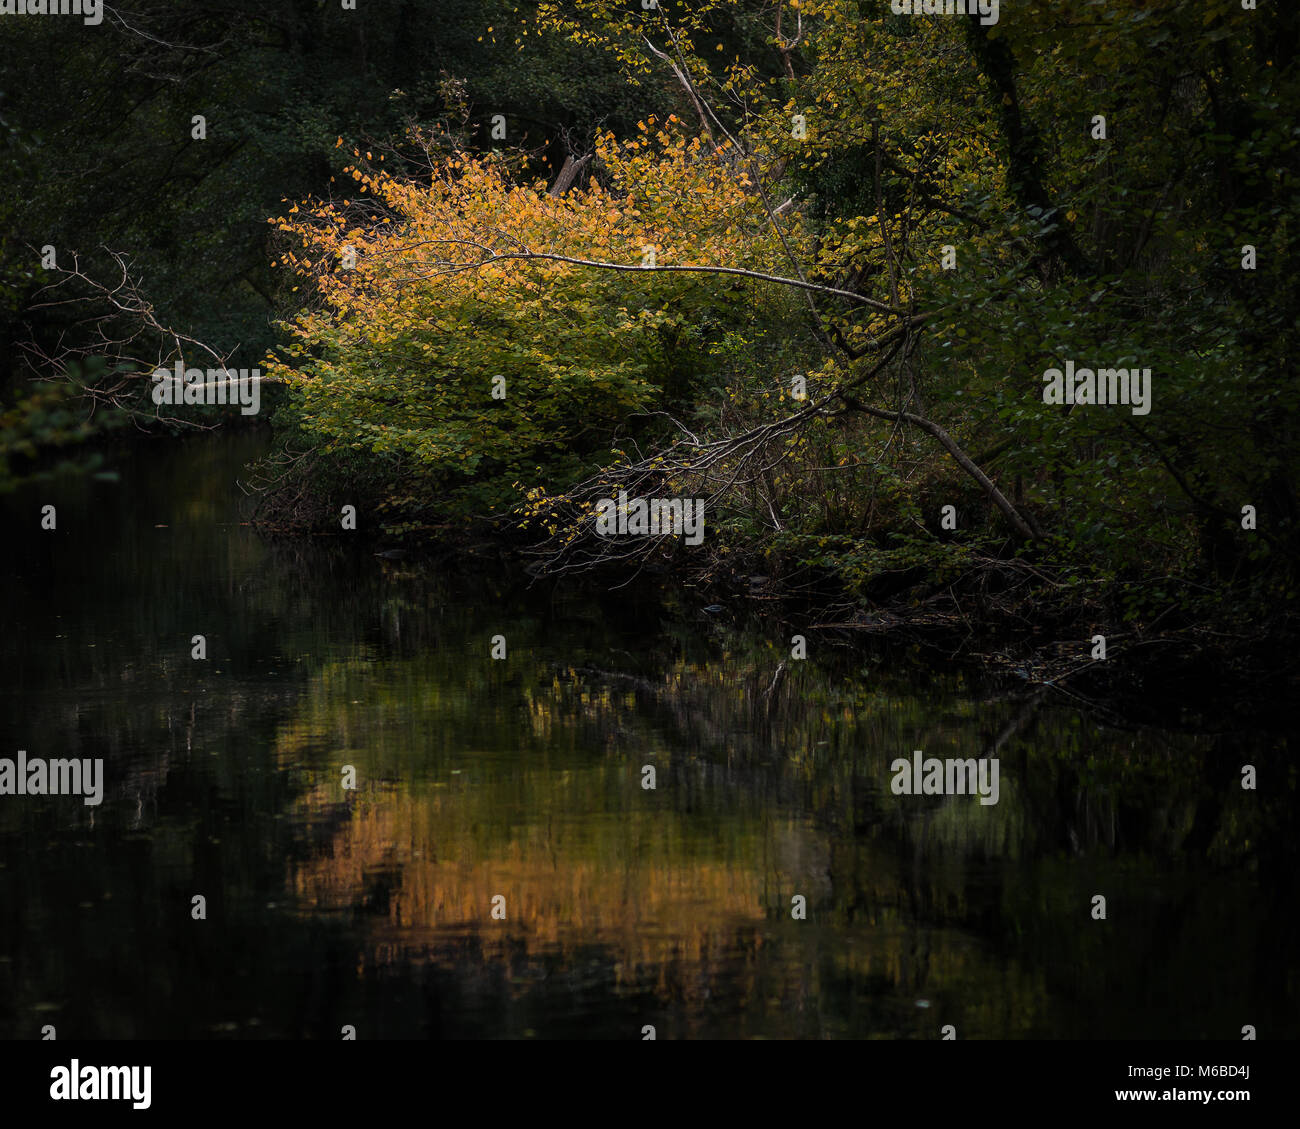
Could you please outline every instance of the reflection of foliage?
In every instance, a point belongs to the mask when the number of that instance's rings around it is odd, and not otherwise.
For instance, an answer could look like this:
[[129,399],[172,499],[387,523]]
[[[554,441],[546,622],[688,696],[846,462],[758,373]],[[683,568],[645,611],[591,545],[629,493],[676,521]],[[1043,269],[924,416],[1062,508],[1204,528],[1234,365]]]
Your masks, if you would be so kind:
[[[753,962],[734,990],[758,1012],[740,1021],[748,1033],[800,1032],[797,1002],[810,992],[834,1015],[839,984],[884,997],[876,1033],[932,1036],[911,1002],[921,996],[956,1009],[966,1034],[1027,1036],[1105,1030],[1105,1018],[1059,969],[1085,967],[1129,982],[1136,1000],[1146,997],[1131,947],[1118,963],[1112,935],[1083,928],[1093,888],[1102,882],[1120,914],[1162,881],[1171,857],[1207,859],[1193,832],[1209,820],[1217,841],[1233,841],[1234,813],[1258,810],[1251,794],[1205,795],[1200,780],[1217,774],[1225,755],[1211,739],[1097,725],[1043,693],[982,705],[959,680],[855,662],[798,663],[780,680],[770,643],[743,633],[718,640],[727,657],[642,656],[638,671],[601,670],[599,651],[547,639],[526,619],[512,630],[510,666],[465,657],[463,643],[393,663],[357,659],[323,667],[276,743],[284,764],[307,765],[316,785],[298,801],[304,822],[335,809],[337,762],[356,763],[366,786],[327,851],[295,866],[293,886],[313,912],[351,908],[369,921],[368,960],[380,965],[412,956],[458,967],[457,938],[473,935],[487,959],[539,962],[558,952],[574,963],[595,948],[608,954],[610,991],[681,994],[694,1032],[709,1031],[709,1004],[678,977],[734,945],[753,946]],[[889,762],[916,747],[937,756],[1000,756],[1001,803],[987,808],[964,798],[924,797],[904,802],[888,793]],[[1188,959],[1200,942],[1168,921],[1149,934],[1121,925],[1127,945]],[[1200,930],[1223,896],[1216,884],[1181,894]],[[810,899],[807,934],[789,920],[789,897],[798,891]],[[832,1029],[861,1034],[860,1020],[823,1013]],[[508,920],[491,921],[489,897],[506,895]],[[656,792],[638,787],[642,764],[657,766]],[[1211,1006],[1231,1010],[1234,990],[1224,987]],[[782,1020],[770,1004],[779,998],[796,1013]],[[1259,850],[1236,840],[1245,860]],[[1287,818],[1279,801],[1270,819]]]
[[[591,1033],[655,1021],[667,1035],[933,1036],[940,1012],[966,1036],[1171,1033],[1158,997],[1198,989],[1198,1020],[1211,1035],[1258,989],[1246,983],[1252,932],[1279,945],[1260,967],[1286,968],[1285,896],[1293,879],[1295,784],[1287,741],[1254,732],[1206,738],[1106,721],[1039,686],[1010,699],[961,677],[914,668],[897,651],[826,653],[795,663],[767,630],[702,625],[641,596],[538,599],[485,572],[458,581],[294,541],[270,546],[227,521],[236,465],[257,450],[256,440],[200,441],[121,462],[124,485],[80,507],[97,545],[119,537],[128,513],[172,513],[150,547],[63,563],[56,608],[45,571],[22,563],[4,646],[6,670],[22,669],[23,707],[0,718],[10,747],[109,759],[109,795],[90,828],[85,808],[0,806],[0,845],[40,843],[29,866],[0,868],[0,899],[31,911],[0,923],[0,1030],[18,1035],[48,1006],[77,1030],[127,1037],[152,1024],[187,1035],[336,1033],[339,1009],[368,1016],[374,1032],[417,1035],[428,1022],[458,1034]],[[905,803],[885,790],[890,760],[916,747],[936,756],[1000,755],[1002,800],[992,809],[961,798],[921,797]],[[188,897],[208,889],[221,930],[190,934]],[[1087,929],[1087,898],[1103,889],[1113,904],[1110,932]],[[1238,788],[1240,763],[1252,760],[1269,786],[1255,794]],[[195,625],[208,627],[210,663],[187,658]],[[487,640],[499,627],[511,641],[508,661],[490,661]],[[72,959],[99,991],[73,999]],[[790,896],[808,896],[808,921],[790,920]],[[358,792],[338,788],[343,763],[357,766]],[[495,893],[507,895],[507,920],[487,916]],[[639,788],[643,764],[659,769],[654,793]],[[136,997],[167,1003],[146,1021]],[[1206,954],[1223,968],[1204,984]],[[19,718],[40,718],[39,741]]]

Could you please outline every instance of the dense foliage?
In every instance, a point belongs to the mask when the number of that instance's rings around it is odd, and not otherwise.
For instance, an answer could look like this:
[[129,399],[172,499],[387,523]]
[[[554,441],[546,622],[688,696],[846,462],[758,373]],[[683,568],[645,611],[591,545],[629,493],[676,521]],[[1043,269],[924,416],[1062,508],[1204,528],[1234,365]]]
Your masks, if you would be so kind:
[[[544,541],[552,568],[605,559],[591,532],[593,499],[624,486],[708,497],[710,537],[676,563],[713,578],[755,571],[839,588],[858,600],[1014,593],[1005,608],[1074,607],[1141,625],[1252,620],[1287,629],[1296,609],[1298,399],[1292,355],[1299,303],[1286,255],[1297,231],[1297,10],[1286,4],[1105,0],[1004,5],[999,19],[895,15],[885,0],[683,0],[652,7],[609,0],[557,0],[533,5],[441,3],[436,33],[405,6],[365,24],[364,46],[331,15],[235,23],[234,69],[200,67],[194,90],[239,103],[220,160],[179,191],[194,158],[172,98],[135,105],[120,128],[141,139],[120,168],[167,168],[179,194],[136,182],[111,201],[149,190],[176,214],[131,218],[168,241],[137,239],[158,266],[195,263],[166,295],[170,313],[209,334],[259,294],[287,314],[267,369],[287,386],[275,418],[287,455],[267,470],[271,520],[337,529],[339,504],[357,503],[370,526],[409,536],[484,519]],[[1045,403],[1045,372],[1070,367],[1150,369],[1150,406]],[[62,184],[55,240],[88,230],[84,177]],[[275,214],[257,240],[246,233],[259,207]],[[203,19],[176,17],[175,34],[202,35]],[[556,184],[563,155],[581,164]]]

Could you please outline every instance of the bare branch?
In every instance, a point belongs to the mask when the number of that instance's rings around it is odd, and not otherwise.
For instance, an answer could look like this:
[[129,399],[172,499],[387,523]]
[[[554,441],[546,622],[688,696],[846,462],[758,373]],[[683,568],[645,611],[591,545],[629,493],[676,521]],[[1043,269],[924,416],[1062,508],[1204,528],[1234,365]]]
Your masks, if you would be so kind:
[[627,273],[701,273],[743,277],[837,297],[895,315],[907,317],[909,312],[854,292],[793,278],[740,268],[714,265],[688,265],[666,264],[651,266],[615,263],[525,249],[517,251],[494,253],[487,247],[469,240],[431,240],[423,243],[473,246],[487,253],[484,257],[472,263],[449,263],[440,269],[416,277],[428,277],[474,270],[499,262],[511,260],[530,260],[549,261]]
[[[19,343],[39,381],[76,383],[88,402],[90,416],[102,406],[126,412],[137,426],[148,420],[209,431],[219,424],[163,415],[150,399],[144,408],[141,393],[154,372],[197,352],[210,358],[214,369],[226,370],[230,353],[222,354],[207,343],[160,322],[140,283],[132,277],[127,255],[104,248],[115,266],[116,281],[103,282],[84,271],[75,252],[72,268],[53,268],[62,278],[38,291],[30,309],[70,308],[82,316],[60,333],[56,345],[50,349],[33,340]],[[88,381],[80,377],[96,364],[107,370]],[[211,385],[230,384],[228,380]]]

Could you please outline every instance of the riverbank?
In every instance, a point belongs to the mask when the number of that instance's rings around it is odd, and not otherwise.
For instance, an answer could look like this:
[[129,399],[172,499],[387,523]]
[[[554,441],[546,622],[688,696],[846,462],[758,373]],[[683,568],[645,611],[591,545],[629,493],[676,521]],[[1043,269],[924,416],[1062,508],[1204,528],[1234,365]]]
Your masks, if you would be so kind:
[[[1146,724],[1183,724],[1192,729],[1250,723],[1285,726],[1300,679],[1300,659],[1283,623],[1253,627],[1198,622],[1173,610],[1152,624],[1124,624],[1100,602],[1065,599],[1061,587],[1038,582],[1014,562],[989,562],[990,571],[1015,572],[1022,581],[996,592],[978,576],[965,586],[947,584],[924,595],[869,603],[853,600],[830,584],[795,583],[756,573],[694,575],[661,562],[642,569],[601,568],[590,573],[522,580],[532,558],[517,542],[460,536],[436,544],[397,549],[381,538],[373,540],[371,552],[396,554],[405,566],[468,575],[490,571],[503,579],[567,593],[649,591],[664,595],[690,619],[755,628],[786,642],[802,634],[808,651],[820,647],[904,651],[924,662],[997,680],[1010,689],[1052,688]],[[913,590],[926,594],[928,584],[918,579]]]

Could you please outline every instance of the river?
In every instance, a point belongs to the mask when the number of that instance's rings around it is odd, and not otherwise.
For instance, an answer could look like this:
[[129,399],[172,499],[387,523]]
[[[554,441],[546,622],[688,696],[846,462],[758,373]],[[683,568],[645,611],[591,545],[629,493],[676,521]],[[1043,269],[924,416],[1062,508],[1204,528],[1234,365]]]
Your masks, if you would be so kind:
[[[909,650],[810,635],[807,661],[791,660],[789,635],[739,614],[642,588],[549,590],[486,568],[440,572],[344,538],[274,542],[253,530],[237,479],[265,440],[239,434],[136,446],[110,456],[117,481],[76,478],[26,487],[4,500],[0,756],[103,758],[106,783],[101,805],[73,796],[0,796],[0,1038],[151,1038],[521,1038],[825,1038],[1125,1038],[1239,1038],[1245,1024],[1272,1038],[1298,1036],[1294,737],[1240,726],[1187,729],[1172,702],[1166,727],[1139,724],[1060,690],[987,680],[929,664]],[[890,763],[917,750],[932,758],[997,758],[999,799],[892,794]],[[44,504],[56,506],[57,529],[39,528]],[[1256,767],[1258,788],[1240,787],[1244,764]]]

